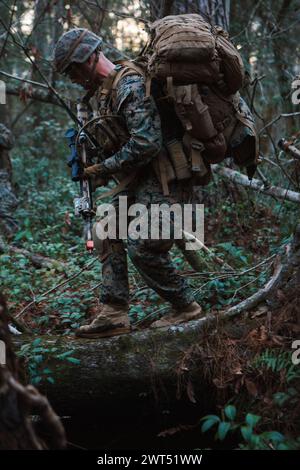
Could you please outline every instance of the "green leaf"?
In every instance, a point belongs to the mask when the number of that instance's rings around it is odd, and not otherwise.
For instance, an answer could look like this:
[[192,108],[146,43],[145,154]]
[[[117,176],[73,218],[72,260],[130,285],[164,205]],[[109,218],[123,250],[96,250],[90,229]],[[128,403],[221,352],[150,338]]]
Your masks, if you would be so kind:
[[202,433],[203,433],[209,430],[212,426],[220,421],[220,418],[217,416],[211,416],[210,418],[206,419],[204,423],[202,425],[201,429]]
[[220,422],[219,425],[217,433],[218,434],[218,438],[222,441],[226,436],[231,427],[231,424],[228,422]]
[[270,440],[273,442],[281,442],[285,440],[285,438],[280,432],[274,431],[269,431],[271,432],[267,432],[263,433],[265,439]]
[[32,384],[36,385],[40,383],[42,379],[40,376],[36,376],[38,377],[34,377],[31,382],[32,382]]
[[225,407],[224,412],[227,418],[232,421],[235,419],[236,415],[236,410],[235,406],[231,405],[229,405]]
[[243,437],[246,441],[250,441],[253,433],[253,431],[252,427],[248,426],[242,426],[241,429],[241,433]]
[[42,347],[36,347],[32,349],[32,353],[38,353],[45,352],[49,352],[49,350]]
[[44,357],[43,355],[39,354],[38,355],[34,355],[33,358],[33,360],[37,363],[41,363],[43,361]]
[[63,353],[59,354],[56,357],[58,358],[56,359],[63,360],[69,356],[73,353],[73,350],[68,350],[70,351],[67,351]]
[[277,446],[277,450],[290,450],[290,448],[287,444],[283,443],[281,443]]
[[248,413],[246,416],[245,421],[247,425],[253,428],[254,427],[255,427],[261,418],[262,417],[252,414]]
[[257,449],[259,449],[261,446],[261,438],[260,436],[256,434],[252,434],[251,438],[250,439],[250,443],[252,447],[252,448]]
[[222,420],[216,415],[207,415],[203,417],[202,416],[201,421],[204,421],[208,419],[216,419],[216,422],[220,422]]
[[273,397],[274,403],[278,405],[278,406],[282,406],[290,397],[287,393],[282,392],[278,392],[274,394],[273,393]]

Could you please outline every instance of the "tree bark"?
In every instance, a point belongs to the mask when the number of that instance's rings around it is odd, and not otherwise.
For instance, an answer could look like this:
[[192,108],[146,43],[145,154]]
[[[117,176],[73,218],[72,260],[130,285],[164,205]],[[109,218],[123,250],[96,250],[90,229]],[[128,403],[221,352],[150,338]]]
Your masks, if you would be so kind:
[[216,24],[222,26],[225,30],[229,29],[230,4],[230,0],[185,0],[184,2],[180,0],[150,0],[150,9],[152,20],[164,17],[164,16],[191,13],[199,13],[204,15],[212,24]]

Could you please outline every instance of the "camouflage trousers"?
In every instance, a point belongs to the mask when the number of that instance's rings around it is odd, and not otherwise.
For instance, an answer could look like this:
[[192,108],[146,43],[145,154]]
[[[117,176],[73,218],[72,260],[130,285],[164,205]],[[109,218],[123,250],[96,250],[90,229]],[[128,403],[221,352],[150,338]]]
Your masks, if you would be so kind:
[[12,237],[18,228],[18,224],[16,220],[13,215],[18,203],[18,201],[12,189],[8,173],[6,170],[0,170],[0,234],[1,234],[7,237]]
[[[126,245],[127,241],[127,252],[135,267],[147,285],[165,300],[177,307],[183,307],[191,303],[195,299],[187,281],[177,271],[171,259],[169,252],[175,242],[171,235],[169,239],[134,239],[128,234],[127,240],[117,239],[106,239],[101,241],[99,249],[100,259],[102,263],[102,273],[103,281],[100,301],[104,303],[129,304],[129,290]],[[151,204],[165,204],[169,205],[182,202],[182,189],[170,184],[170,196],[162,195],[161,187],[155,176],[150,172],[147,178],[140,179],[133,190],[121,193],[112,200],[118,214],[119,208],[119,195],[127,196],[128,204],[137,203],[143,204],[149,209]]]

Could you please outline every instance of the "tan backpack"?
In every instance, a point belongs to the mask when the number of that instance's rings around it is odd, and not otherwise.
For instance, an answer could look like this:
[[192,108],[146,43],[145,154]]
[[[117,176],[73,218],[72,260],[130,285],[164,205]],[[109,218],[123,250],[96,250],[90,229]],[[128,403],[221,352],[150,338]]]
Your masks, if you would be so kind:
[[171,81],[175,85],[188,85],[194,83],[200,83],[210,85],[217,85],[219,89],[222,89],[224,94],[233,94],[242,87],[245,75],[242,58],[235,47],[228,38],[228,34],[220,27],[211,26],[200,14],[183,14],[185,15],[168,16],[154,22],[150,28],[150,42],[145,52],[148,56],[148,73],[150,77],[165,79],[170,85]]
[[[249,146],[249,153],[243,149],[244,161],[240,154],[236,162],[241,166],[244,164],[255,163],[258,155],[257,139],[253,124],[240,110],[240,99],[238,91],[245,83],[245,75],[243,61],[238,51],[228,38],[228,34],[219,27],[211,26],[200,14],[186,14],[184,15],[168,16],[154,22],[150,27],[150,40],[142,55],[146,72],[146,94],[150,94],[152,80],[156,79],[165,85],[166,96],[173,102],[176,113],[186,131],[182,142],[166,142],[169,155],[177,180],[192,178],[195,185],[206,185],[211,179],[210,164],[220,162],[227,157],[231,137],[239,126],[249,126],[255,143]],[[173,173],[166,163],[165,180],[172,181]],[[231,152],[234,159],[238,152]]]
[[[184,15],[168,16],[152,24],[150,28],[150,41],[136,60],[123,62],[124,67],[113,75],[101,90],[104,102],[111,93],[113,98],[120,80],[127,75],[142,74],[145,80],[147,97],[151,94],[151,84],[154,79],[159,81],[165,89],[165,96],[159,99],[170,100],[185,132],[183,139],[164,142],[168,152],[163,151],[153,163],[155,171],[161,182],[164,193],[168,195],[168,184],[175,179],[180,180],[191,179],[191,185],[207,185],[211,178],[211,164],[222,161],[227,156],[231,136],[239,125],[248,125],[256,141],[254,125],[239,111],[239,90],[244,84],[244,69],[242,60],[236,48],[228,39],[228,34],[219,27],[212,26],[198,14],[186,14]],[[250,156],[244,152],[246,164],[255,163],[257,156],[257,143],[249,147]],[[237,162],[241,167],[244,162],[240,154]],[[237,152],[231,154],[235,160]]]

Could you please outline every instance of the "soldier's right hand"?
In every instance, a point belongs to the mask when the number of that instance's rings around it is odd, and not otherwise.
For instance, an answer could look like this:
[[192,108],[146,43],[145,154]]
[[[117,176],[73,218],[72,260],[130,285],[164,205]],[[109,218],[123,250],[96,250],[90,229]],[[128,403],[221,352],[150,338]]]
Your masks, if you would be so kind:
[[83,176],[86,177],[103,177],[104,173],[105,175],[105,170],[103,164],[101,163],[97,164],[95,164],[84,168],[83,172]]

